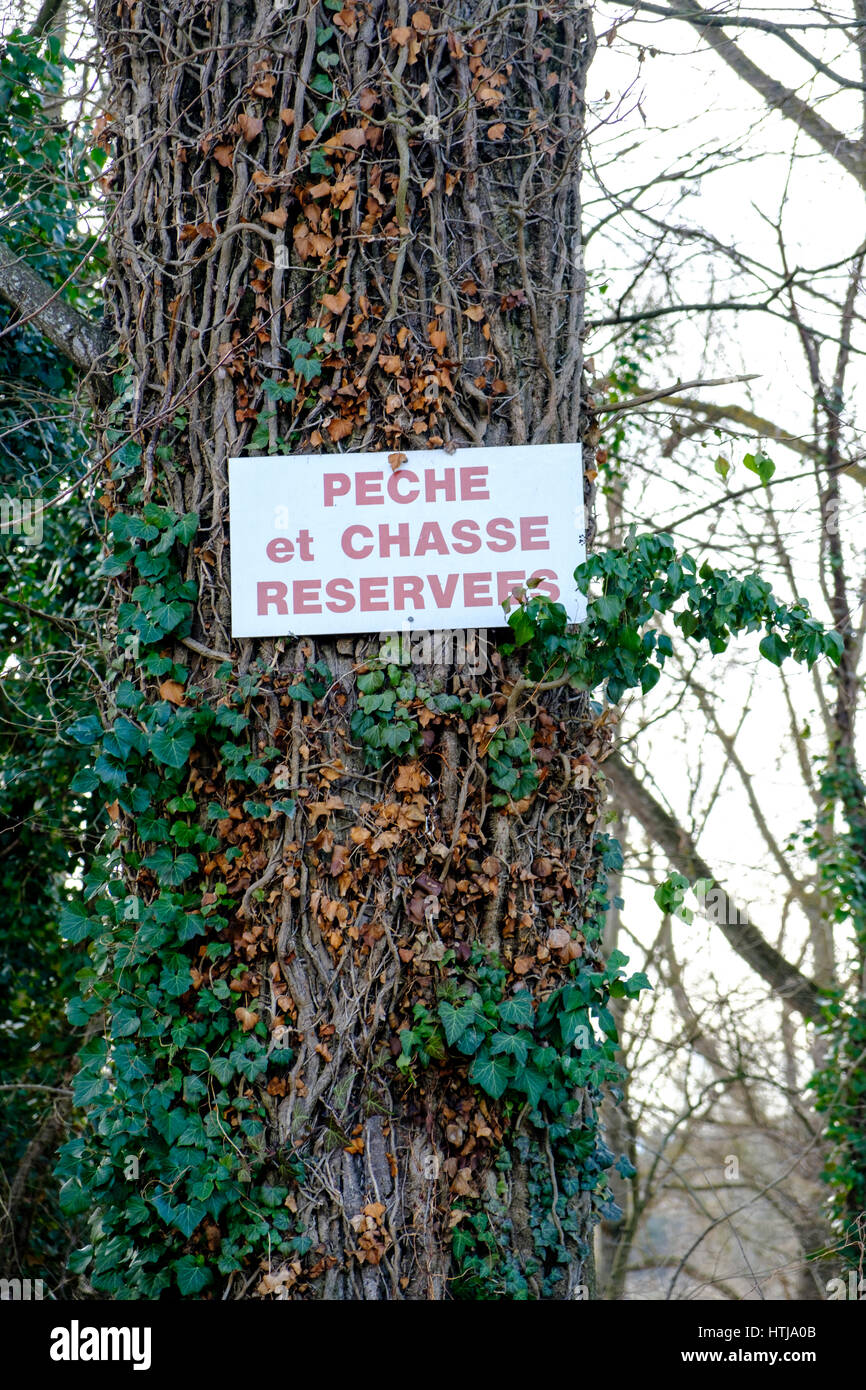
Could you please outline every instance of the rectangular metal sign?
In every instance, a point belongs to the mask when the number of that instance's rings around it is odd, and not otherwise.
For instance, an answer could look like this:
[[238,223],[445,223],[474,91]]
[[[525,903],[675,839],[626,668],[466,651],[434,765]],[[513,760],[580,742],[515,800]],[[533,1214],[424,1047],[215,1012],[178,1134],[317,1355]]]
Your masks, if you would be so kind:
[[502,603],[531,577],[539,580],[538,590],[563,604],[572,622],[584,619],[585,603],[573,579],[573,570],[586,557],[580,445],[547,445],[412,451],[393,469],[386,453],[323,454],[234,458],[229,461],[232,634],[239,637],[499,627],[506,623]]

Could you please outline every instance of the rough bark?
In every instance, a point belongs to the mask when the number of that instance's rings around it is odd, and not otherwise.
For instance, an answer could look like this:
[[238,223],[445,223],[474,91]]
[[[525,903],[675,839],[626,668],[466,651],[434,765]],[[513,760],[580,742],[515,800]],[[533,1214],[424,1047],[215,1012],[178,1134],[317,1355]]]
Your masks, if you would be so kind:
[[[420,672],[441,690],[490,693],[494,702],[489,727],[433,717],[412,770],[366,768],[348,733],[353,674],[380,645],[371,638],[230,642],[226,460],[246,452],[267,378],[299,386],[296,402],[277,406],[268,426],[271,450],[380,449],[580,440],[588,428],[581,404],[583,277],[579,190],[584,76],[593,46],[587,11],[570,4],[512,7],[466,3],[409,9],[404,0],[349,1],[338,14],[317,5],[140,0],[133,8],[101,0],[97,12],[112,83],[112,293],[117,333],[131,371],[129,430],[143,448],[143,496],[201,516],[187,574],[199,583],[192,683],[216,691],[209,652],[233,651],[236,672],[265,671],[268,690],[255,704],[258,738],[284,752],[283,783],[300,804],[290,832],[232,821],[225,845],[244,844],[243,870],[225,876],[241,907],[234,940],[255,966],[248,1000],[297,1051],[288,1084],[268,1094],[272,1162],[302,1151],[308,1175],[297,1202],[316,1245],[304,1268],[269,1269],[260,1290],[288,1297],[437,1300],[449,1295],[448,1213],[454,1191],[483,1196],[495,1180],[490,1161],[503,1126],[495,1107],[472,1102],[463,1072],[430,1068],[409,1085],[393,1067],[395,1031],[413,1000],[423,996],[442,950],[481,939],[507,961],[536,954],[529,982],[543,994],[562,963],[543,945],[554,922],[581,923],[594,874],[598,786],[576,786],[577,756],[599,739],[585,698],[567,690],[526,694],[520,717],[532,721],[543,782],[536,797],[493,810],[479,752],[503,715],[516,673],[496,657],[484,676],[449,665]],[[317,135],[317,27],[334,24],[336,117]],[[319,389],[306,399],[287,342],[311,323],[326,329]],[[531,1257],[529,1164],[516,1163],[507,1182],[516,1257]],[[335,680],[313,715],[285,696],[301,669],[323,657]],[[583,1224],[555,1296],[565,1298],[588,1277],[589,1196],[575,1199]],[[219,768],[200,766],[190,783],[204,805],[219,784]],[[108,503],[122,488],[108,475]]]

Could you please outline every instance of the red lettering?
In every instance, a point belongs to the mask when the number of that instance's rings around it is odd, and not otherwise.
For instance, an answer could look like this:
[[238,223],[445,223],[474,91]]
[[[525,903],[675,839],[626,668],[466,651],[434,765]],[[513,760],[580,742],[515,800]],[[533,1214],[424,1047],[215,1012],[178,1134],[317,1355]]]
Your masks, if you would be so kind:
[[340,496],[344,496],[349,493],[351,485],[348,475],[339,473],[337,474],[325,474],[323,479],[324,487],[324,504],[329,507],[334,505],[335,499]]
[[478,522],[471,520],[462,520],[452,524],[453,543],[452,547],[455,552],[462,554],[469,554],[477,552],[481,547]]
[[351,580],[344,578],[336,578],[328,581],[325,587],[327,599],[326,607],[333,613],[345,613],[351,611],[355,605]]
[[558,576],[555,571],[547,569],[541,569],[533,572],[529,579],[537,579],[541,581],[535,591],[546,593],[549,598],[553,601],[557,601],[560,596],[560,590],[556,583],[552,582],[556,580]]
[[386,523],[379,526],[379,553],[381,557],[386,558],[390,557],[393,547],[397,544],[399,556],[408,556],[410,552],[409,527],[408,523],[402,523],[392,532]]
[[292,560],[294,553],[294,547],[292,541],[283,537],[276,537],[269,542],[266,548],[266,555],[272,562],[282,563]]
[[444,490],[445,494],[444,501],[456,501],[455,468],[447,468],[443,478],[438,479],[434,469],[425,470],[425,501],[434,503],[437,499],[437,492]]
[[319,602],[320,580],[295,580],[293,584],[293,610],[295,614],[314,614],[321,613],[321,603]]
[[488,470],[486,466],[475,466],[460,469],[461,487],[461,500],[488,500],[490,495],[486,486]]
[[362,577],[359,584],[360,594],[360,612],[367,612],[384,611],[388,609],[387,588],[387,577]]
[[[475,606],[484,607],[490,606],[492,602],[489,590],[492,576],[490,572],[484,573],[464,574],[463,578],[464,594],[464,606],[469,607]],[[485,588],[487,592],[482,592]]]
[[311,549],[312,535],[308,530],[304,529],[299,532],[297,542],[299,547],[300,557],[302,561],[313,561],[314,557]]
[[358,472],[356,476],[356,501],[358,505],[384,504],[384,499],[381,492],[382,482],[382,472]]
[[422,524],[418,540],[414,552],[416,556],[425,555],[428,551],[433,550],[442,555],[448,555],[448,547],[438,523],[429,521]]
[[451,574],[446,578],[444,590],[438,577],[434,575],[428,575],[427,579],[437,607],[446,609],[451,606],[457,586],[459,575]]
[[286,584],[278,581],[268,583],[260,581],[257,585],[257,616],[267,616],[269,608],[273,606],[278,616],[288,616],[289,612],[288,605],[286,601],[288,589]]
[[[408,470],[401,469],[391,473],[387,483],[387,490],[390,499],[396,503],[405,504],[415,501],[419,497],[418,479],[416,474]],[[401,494],[399,487],[400,479],[407,479],[416,485],[413,491]]]
[[525,576],[524,571],[510,572],[498,572],[497,579],[497,601],[503,605],[512,594],[514,589],[523,583]]
[[[341,546],[344,552],[349,558],[358,559],[367,558],[373,551],[373,532],[368,528],[361,525],[352,525],[345,530],[341,539]],[[365,538],[370,543],[359,548],[353,548],[353,541],[356,534]]]
[[520,524],[521,549],[550,549],[546,534],[546,528],[548,524],[548,517],[521,517]]
[[425,605],[423,597],[423,578],[416,576],[400,576],[394,578],[394,608],[400,611],[406,607],[406,599],[411,598],[415,609],[423,609]]
[[504,552],[515,548],[516,541],[513,531],[513,522],[507,518],[499,517],[487,522],[488,548],[496,552]]

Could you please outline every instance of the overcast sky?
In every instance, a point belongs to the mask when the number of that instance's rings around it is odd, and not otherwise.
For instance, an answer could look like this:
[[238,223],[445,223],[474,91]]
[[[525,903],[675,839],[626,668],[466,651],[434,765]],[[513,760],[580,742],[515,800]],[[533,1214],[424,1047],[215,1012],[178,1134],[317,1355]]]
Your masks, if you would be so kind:
[[[863,191],[834,162],[779,114],[768,113],[760,98],[707,49],[688,25],[661,18],[623,25],[609,46],[604,37],[626,6],[600,4],[594,21],[601,41],[589,80],[593,156],[608,187],[622,193],[673,169],[686,171],[696,151],[711,147],[735,152],[726,169],[672,185],[689,193],[676,212],[676,222],[710,229],[720,241],[769,265],[778,259],[776,223],[780,211],[790,263],[816,270],[851,254],[863,238]],[[637,743],[658,786],[681,815],[708,814],[700,846],[772,937],[779,928],[783,887],[758,839],[741,787],[697,722],[678,709]],[[809,433],[812,399],[800,344],[792,327],[761,314],[717,314],[709,347],[706,316],[693,314],[677,322],[669,352],[648,368],[645,389],[688,378],[757,372],[755,382],[706,391],[707,399],[743,404],[794,432]],[[783,738],[787,720],[776,671],[762,662],[756,690],[751,693],[756,637],[738,643],[735,655],[706,665],[700,675],[722,699],[723,723],[733,731],[747,699],[752,707],[736,745],[760,787],[771,824],[782,844],[810,811],[792,747]],[[635,511],[659,527],[724,490],[712,467],[720,447],[711,439],[712,448],[678,455],[693,468],[674,470],[650,448],[639,451],[641,492]],[[770,36],[749,33],[742,46],[761,65],[820,109],[840,129],[858,132],[859,104]],[[767,447],[781,474],[802,473],[805,481],[784,488],[798,586],[824,617],[815,568],[818,519],[809,464],[775,443]],[[732,984],[743,978],[743,968],[718,933],[706,925],[677,928],[676,939],[695,983],[709,967]],[[608,306],[631,280],[634,266],[624,263],[622,235],[614,221],[610,233],[591,238],[587,260],[593,282],[609,281]],[[705,256],[682,256],[674,280],[675,296],[684,302],[726,298],[743,287],[723,276],[711,286]],[[715,540],[736,550],[736,527],[727,510],[707,515],[684,532],[713,559]],[[845,38],[810,29],[799,36],[831,65],[856,81],[860,75]],[[659,919],[648,893],[627,893],[626,924],[647,943],[655,937]],[[864,489],[851,485],[845,489],[845,524],[862,536]],[[783,5],[741,8],[744,13],[816,22],[815,9]],[[807,676],[794,679],[798,714],[813,720],[815,699]],[[654,715],[672,704],[672,689],[663,682],[639,708]],[[808,300],[811,323],[832,333],[839,328],[836,314]],[[688,810],[689,769],[703,759],[703,796]],[[735,464],[731,487],[753,480],[741,467],[746,441],[724,450]],[[673,189],[669,184],[642,199],[644,208],[661,217]],[[590,228],[609,210],[587,186],[587,223]],[[668,288],[650,277],[642,303],[664,304]],[[600,370],[609,363],[601,330],[588,343]],[[863,389],[863,367],[856,361],[848,386]],[[824,288],[835,290],[843,277],[829,274]],[[818,736],[807,743],[811,756],[821,750]],[[646,228],[638,216],[628,215],[630,228]],[[795,958],[796,942],[789,936],[784,949]],[[597,296],[589,314],[601,311]],[[707,798],[719,778],[718,795]],[[783,580],[779,596],[790,597]]]

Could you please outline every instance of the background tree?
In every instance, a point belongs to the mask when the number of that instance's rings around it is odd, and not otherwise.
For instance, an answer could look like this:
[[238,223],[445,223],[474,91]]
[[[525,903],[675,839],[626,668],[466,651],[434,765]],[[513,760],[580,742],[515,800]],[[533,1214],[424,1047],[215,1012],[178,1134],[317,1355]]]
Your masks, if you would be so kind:
[[[729,557],[733,567],[759,566],[788,592],[808,592],[845,637],[846,657],[839,672],[817,666],[808,685],[783,671],[781,705],[758,671],[737,658],[710,671],[687,660],[672,688],[632,711],[623,735],[628,765],[609,763],[617,797],[651,845],[650,882],[674,869],[690,880],[711,877],[724,891],[710,921],[673,922],[676,1032],[665,1009],[634,1044],[656,1049],[670,1077],[670,1049],[686,1044],[700,1085],[722,1070],[773,1076],[771,1088],[752,1082],[734,1104],[745,1140],[760,1112],[773,1133],[784,1084],[790,1099],[782,1159],[750,1149],[765,1192],[758,1204],[784,1198],[797,1217],[800,1262],[833,1247],[856,1264],[860,1257],[862,1126],[857,1095],[862,975],[859,806],[863,805],[855,737],[863,624],[861,431],[855,406],[861,370],[861,248],[856,219],[862,127],[861,17],[791,10],[785,17],[646,5],[641,27],[610,6],[615,48],[633,55],[636,86],[601,78],[616,94],[596,107],[610,122],[593,146],[597,189],[586,188],[590,279],[609,288],[588,310],[598,374],[595,393],[611,406],[598,468],[608,497],[609,532],[650,523]],[[673,132],[653,128],[653,97],[665,80],[653,58],[672,49],[739,118],[721,130],[717,111],[682,107],[690,153]],[[717,982],[695,960],[708,938],[724,938],[770,987],[777,1024],[758,1038],[756,980],[737,983],[725,947],[713,953]],[[679,371],[688,378],[757,372],[761,379],[721,393],[673,387],[634,414],[622,399],[666,384]],[[816,1013],[784,962],[834,994],[830,1061],[825,1037],[797,1024]],[[835,1193],[835,1226],[801,1217],[819,1202],[822,1165]],[[651,975],[672,941],[631,927],[623,948],[643,939]],[[688,779],[661,775],[671,738],[691,751]],[[747,1266],[733,1242],[728,1249],[737,1289],[755,1289],[760,1259]],[[681,1107],[673,1091],[662,1107],[661,1130],[690,1107],[684,1072]],[[632,1089],[644,1120],[655,1104],[640,1067]],[[741,925],[744,908],[752,926],[784,960],[779,968]],[[817,1063],[819,1115],[801,1092]],[[682,1225],[671,1223],[671,1270],[681,1257]],[[758,731],[768,719],[781,735],[770,747]],[[626,157],[638,130],[640,169]],[[815,217],[804,218],[806,200],[819,190]],[[754,1215],[748,1207],[738,1220],[745,1231]],[[793,1172],[788,1153],[802,1155]]]

